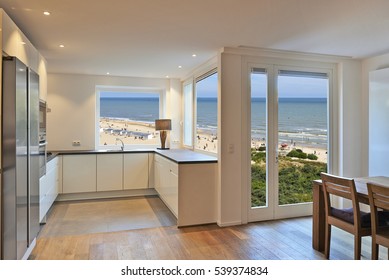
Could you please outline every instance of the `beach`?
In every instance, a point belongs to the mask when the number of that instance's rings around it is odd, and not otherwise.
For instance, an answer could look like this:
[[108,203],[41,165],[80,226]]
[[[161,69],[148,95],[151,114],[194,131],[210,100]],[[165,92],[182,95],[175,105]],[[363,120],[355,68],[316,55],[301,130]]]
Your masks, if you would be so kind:
[[[159,131],[155,131],[154,123],[140,122],[132,121],[124,119],[108,118],[100,118],[100,143],[103,145],[111,145],[120,144],[116,139],[118,138],[122,140],[125,145],[134,144],[143,144],[160,145]],[[292,142],[294,143],[281,143],[279,149],[280,155],[285,155],[293,149],[301,149],[304,153],[316,155],[318,157],[317,161],[327,163],[327,151],[323,148],[311,146],[306,143]],[[195,139],[195,149],[216,153],[218,142],[217,135],[211,131],[198,129],[196,138]],[[265,139],[252,139],[251,147],[258,150],[262,147],[265,147]]]

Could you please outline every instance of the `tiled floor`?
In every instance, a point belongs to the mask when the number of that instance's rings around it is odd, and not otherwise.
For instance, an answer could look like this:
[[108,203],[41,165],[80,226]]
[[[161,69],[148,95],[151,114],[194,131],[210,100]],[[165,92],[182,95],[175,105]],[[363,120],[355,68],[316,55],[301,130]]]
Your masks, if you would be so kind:
[[127,230],[176,225],[176,219],[160,199],[155,196],[151,197],[143,197],[95,200],[64,202],[56,202],[53,206],[47,218],[46,225],[42,229],[38,237],[46,237],[75,235],[95,233],[113,232]]

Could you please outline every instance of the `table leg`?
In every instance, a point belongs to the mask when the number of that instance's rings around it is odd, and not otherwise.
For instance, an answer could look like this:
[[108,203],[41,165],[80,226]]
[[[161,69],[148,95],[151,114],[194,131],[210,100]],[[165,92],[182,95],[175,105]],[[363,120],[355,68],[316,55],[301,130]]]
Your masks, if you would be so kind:
[[324,198],[324,194],[322,190],[322,186],[321,182],[315,181],[313,183],[313,212],[312,223],[313,221],[312,228],[312,245],[315,250],[322,252],[324,251],[325,235],[325,217]]

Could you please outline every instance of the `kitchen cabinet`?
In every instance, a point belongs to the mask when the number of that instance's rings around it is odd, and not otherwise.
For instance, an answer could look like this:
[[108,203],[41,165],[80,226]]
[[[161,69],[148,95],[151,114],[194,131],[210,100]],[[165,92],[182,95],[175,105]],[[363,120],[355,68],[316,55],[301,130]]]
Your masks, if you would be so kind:
[[61,186],[61,157],[58,156],[48,162],[46,168],[46,174],[40,178],[40,207],[39,205],[40,211],[39,220],[41,223],[44,219],[47,213],[57,197]]
[[78,155],[63,155],[63,194],[71,193],[92,192],[96,192],[97,188],[96,187],[96,154],[82,154]]
[[123,190],[123,154],[97,154],[97,168],[96,172],[97,180],[97,184],[96,191],[106,191]]
[[148,153],[124,153],[123,156],[123,176],[124,180],[123,189],[127,190],[128,189],[145,189],[149,187],[149,157]]
[[216,197],[217,165],[217,161],[207,161],[207,157],[185,150],[169,150],[163,152],[165,156],[155,154],[154,166],[155,184],[155,188],[160,197],[176,217],[178,226],[184,226],[213,223],[216,223]]
[[154,157],[154,172],[155,188],[158,193],[160,197],[176,217],[178,217],[178,164],[157,154]]

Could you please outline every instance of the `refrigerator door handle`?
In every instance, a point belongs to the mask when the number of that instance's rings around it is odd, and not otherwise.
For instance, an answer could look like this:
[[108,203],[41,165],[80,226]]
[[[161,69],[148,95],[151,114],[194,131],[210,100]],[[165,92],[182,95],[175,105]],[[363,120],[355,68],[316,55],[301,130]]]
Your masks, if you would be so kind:
[[45,142],[39,143],[39,147],[47,146],[48,142],[47,141]]

